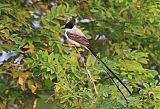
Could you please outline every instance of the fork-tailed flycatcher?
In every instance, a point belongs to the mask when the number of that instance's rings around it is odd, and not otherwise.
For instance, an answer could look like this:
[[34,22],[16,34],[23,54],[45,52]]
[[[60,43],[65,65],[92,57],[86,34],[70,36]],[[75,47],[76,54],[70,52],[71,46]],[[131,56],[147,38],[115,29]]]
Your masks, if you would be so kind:
[[104,66],[104,69],[108,75],[111,79],[112,81],[116,86],[120,92],[123,96],[127,103],[127,100],[125,96],[122,91],[121,91],[119,87],[115,82],[112,77],[108,72],[109,72],[123,85],[127,91],[131,94],[131,92],[127,87],[119,78],[104,62],[98,57],[93,49],[90,45],[89,41],[83,36],[85,36],[80,29],[76,28],[76,27],[71,21],[69,22],[65,25],[65,37],[67,38],[68,42],[78,47],[83,47],[90,51],[92,54],[97,60],[98,61]]

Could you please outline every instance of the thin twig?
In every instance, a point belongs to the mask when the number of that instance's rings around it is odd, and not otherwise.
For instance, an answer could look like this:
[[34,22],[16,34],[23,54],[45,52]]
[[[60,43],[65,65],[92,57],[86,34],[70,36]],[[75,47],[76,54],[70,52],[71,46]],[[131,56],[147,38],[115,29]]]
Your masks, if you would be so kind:
[[35,98],[33,102],[32,109],[36,109],[37,105],[37,100],[39,99]]
[[8,109],[8,100],[7,100],[5,105],[5,109]]
[[92,83],[97,96],[98,96],[98,92],[95,84],[91,76],[90,72],[87,67],[85,63],[84,64],[85,68],[88,75],[90,79],[91,83]]
[[19,108],[13,105],[11,105],[9,104],[10,107],[12,107],[12,109],[17,109]]
[[0,74],[2,74],[3,76],[3,74],[11,76],[13,75],[10,73],[4,72],[0,72]]
[[46,103],[50,102],[49,101],[49,99],[51,99],[55,94],[55,93],[51,95],[50,95],[45,102]]

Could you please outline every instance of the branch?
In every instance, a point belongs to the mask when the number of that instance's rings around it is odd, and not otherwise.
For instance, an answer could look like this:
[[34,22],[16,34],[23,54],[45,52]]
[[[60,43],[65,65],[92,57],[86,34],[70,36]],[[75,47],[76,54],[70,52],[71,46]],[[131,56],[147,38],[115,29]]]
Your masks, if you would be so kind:
[[90,72],[87,67],[85,63],[84,64],[85,68],[88,75],[90,79],[91,83],[92,83],[97,96],[98,96],[98,92],[95,84],[91,76]]
[[10,73],[4,72],[0,72],[0,76],[2,74],[3,75],[7,75],[12,76],[12,74]]
[[37,100],[39,99],[35,98],[33,102],[32,109],[36,109],[37,105]]

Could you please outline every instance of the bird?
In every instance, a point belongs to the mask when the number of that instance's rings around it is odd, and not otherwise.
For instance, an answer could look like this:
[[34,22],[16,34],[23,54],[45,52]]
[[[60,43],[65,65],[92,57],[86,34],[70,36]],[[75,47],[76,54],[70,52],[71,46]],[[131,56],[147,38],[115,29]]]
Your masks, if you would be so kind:
[[76,46],[77,47],[82,47],[86,49],[91,52],[92,55],[96,58],[98,62],[102,64],[105,71],[110,78],[111,80],[116,86],[119,91],[122,95],[126,101],[128,103],[127,99],[119,87],[113,79],[111,75],[112,74],[124,87],[128,92],[131,95],[132,94],[130,90],[128,88],[115,73],[100,59],[97,55],[93,48],[93,46],[92,48],[89,42],[85,37],[84,33],[78,28],[76,27],[72,21],[68,21],[70,22],[66,23],[65,28],[64,26],[65,32],[65,36],[69,43]]

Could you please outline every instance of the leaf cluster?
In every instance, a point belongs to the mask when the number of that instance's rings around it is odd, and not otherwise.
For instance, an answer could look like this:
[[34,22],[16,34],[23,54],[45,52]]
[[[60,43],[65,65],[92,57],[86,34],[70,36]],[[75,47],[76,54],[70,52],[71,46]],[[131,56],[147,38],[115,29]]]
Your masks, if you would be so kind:
[[[27,104],[33,104],[37,99],[42,100],[37,103],[46,102],[52,103],[56,106],[51,107],[64,108],[82,108],[93,109],[97,108],[108,109],[143,109],[152,109],[150,108],[158,109],[160,103],[159,82],[156,76],[158,75],[160,59],[159,52],[159,29],[160,25],[159,6],[159,1],[143,0],[134,0],[130,1],[120,0],[115,1],[113,0],[82,0],[67,0],[69,1],[58,0],[56,6],[52,6],[47,13],[43,14],[43,10],[38,10],[41,12],[36,14],[37,5],[28,3],[24,1],[13,0],[7,1],[0,1],[0,53],[14,51],[16,51],[16,56],[11,57],[0,64],[0,108],[5,108],[12,105],[21,108],[31,107],[32,106]],[[105,73],[102,67],[91,54],[81,48],[78,49],[82,56],[79,55],[74,49],[70,49],[64,38],[64,31],[62,28],[69,19],[74,19],[78,17],[80,20],[88,18],[92,21],[89,23],[79,23],[77,24],[84,32],[100,58],[117,74],[132,92],[134,95],[129,95],[122,85],[116,82],[122,90],[128,99],[129,103],[128,106],[124,99],[118,91],[116,87]],[[94,82],[99,93],[97,96],[89,77],[86,72],[86,68],[90,71]],[[35,28],[33,24],[36,21],[40,22],[40,26]],[[95,39],[96,35],[105,36],[104,40],[99,38]],[[151,70],[150,68],[153,64],[158,69]],[[17,63],[16,59],[22,57],[19,63]],[[44,5],[51,2],[49,0],[44,3]],[[36,106],[41,108],[41,103]],[[33,13],[38,17],[34,18]],[[84,65],[85,62],[86,67]]]

